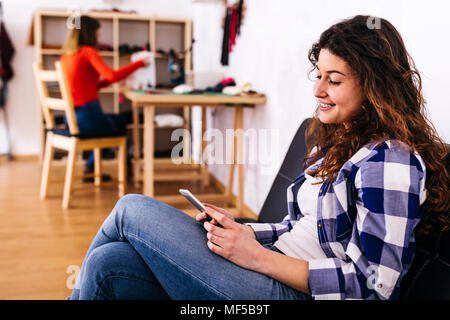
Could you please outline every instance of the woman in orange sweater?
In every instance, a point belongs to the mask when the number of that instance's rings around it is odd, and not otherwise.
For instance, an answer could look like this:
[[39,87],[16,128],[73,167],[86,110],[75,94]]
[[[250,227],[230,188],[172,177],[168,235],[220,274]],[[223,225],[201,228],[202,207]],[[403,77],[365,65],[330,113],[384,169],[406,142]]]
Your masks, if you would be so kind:
[[[111,69],[102,59],[97,49],[100,27],[99,21],[93,18],[86,16],[81,16],[80,21],[79,28],[75,28],[69,31],[64,47],[64,53],[61,58],[62,65],[64,70],[71,93],[80,133],[83,137],[96,137],[126,135],[126,119],[121,115],[104,113],[99,102],[98,90],[123,79],[141,67],[147,66],[149,62],[145,59],[137,61],[115,70]],[[94,159],[92,153],[86,165],[85,173],[93,172]]]

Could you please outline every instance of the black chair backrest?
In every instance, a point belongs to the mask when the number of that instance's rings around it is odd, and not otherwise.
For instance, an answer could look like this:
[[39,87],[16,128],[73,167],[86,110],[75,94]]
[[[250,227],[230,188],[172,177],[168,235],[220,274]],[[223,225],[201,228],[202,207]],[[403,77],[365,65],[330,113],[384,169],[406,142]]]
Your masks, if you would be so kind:
[[301,124],[292,140],[283,162],[267,196],[259,214],[258,222],[270,223],[279,222],[287,215],[286,191],[291,182],[302,172],[302,163],[306,154],[305,133],[312,119],[307,117]]
[[[422,245],[416,247],[416,252],[409,271],[402,280],[400,287],[400,298],[407,300],[422,300],[429,299],[450,300],[450,232],[446,232],[435,235],[429,235]],[[445,160],[447,171],[450,172],[450,153],[448,153]],[[448,148],[450,151],[450,144]]]

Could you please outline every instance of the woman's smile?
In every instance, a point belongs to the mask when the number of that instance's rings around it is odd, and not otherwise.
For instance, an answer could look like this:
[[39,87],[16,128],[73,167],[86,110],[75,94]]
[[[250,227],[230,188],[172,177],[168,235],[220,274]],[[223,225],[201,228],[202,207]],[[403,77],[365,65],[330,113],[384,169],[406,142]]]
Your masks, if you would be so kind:
[[327,111],[334,107],[337,104],[327,104],[319,102],[319,107],[321,111]]

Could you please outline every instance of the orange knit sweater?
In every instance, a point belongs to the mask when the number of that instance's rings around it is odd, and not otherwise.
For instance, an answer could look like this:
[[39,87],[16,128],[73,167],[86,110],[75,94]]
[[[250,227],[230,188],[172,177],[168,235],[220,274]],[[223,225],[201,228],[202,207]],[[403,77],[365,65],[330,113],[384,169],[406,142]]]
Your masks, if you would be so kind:
[[79,107],[93,101],[98,100],[98,90],[120,80],[125,78],[133,72],[145,64],[141,61],[137,61],[115,70],[111,69],[103,60],[96,49],[90,46],[83,46],[75,54],[62,55],[61,60],[62,64],[72,96],[74,106]]

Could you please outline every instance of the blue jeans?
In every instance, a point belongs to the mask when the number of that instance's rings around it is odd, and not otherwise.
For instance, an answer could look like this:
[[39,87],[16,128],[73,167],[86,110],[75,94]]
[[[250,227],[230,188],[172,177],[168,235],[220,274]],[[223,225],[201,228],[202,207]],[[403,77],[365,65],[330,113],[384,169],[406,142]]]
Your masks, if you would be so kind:
[[[108,114],[104,113],[98,100],[87,103],[87,104],[83,106],[75,108],[75,112],[80,135],[84,137],[101,137],[119,135],[121,134],[126,135],[126,119],[123,115],[117,114]],[[86,167],[92,169],[94,165],[94,156],[92,152],[86,164]],[[67,129],[67,121],[65,118],[66,127]]]
[[119,200],[109,216],[105,220],[90,246],[76,281],[70,300],[85,299],[197,299],[201,300],[212,299],[311,299],[311,297],[263,274],[242,268],[214,253],[207,246],[206,231],[201,224],[177,209],[155,199],[140,195],[126,195]]

